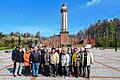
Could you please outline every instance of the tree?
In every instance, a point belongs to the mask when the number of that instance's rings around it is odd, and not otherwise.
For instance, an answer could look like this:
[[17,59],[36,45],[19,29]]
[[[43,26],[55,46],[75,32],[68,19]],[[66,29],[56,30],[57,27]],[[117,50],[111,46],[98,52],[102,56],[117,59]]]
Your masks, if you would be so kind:
[[36,38],[38,38],[38,41],[35,41],[35,44],[40,44],[41,41],[40,32],[41,31],[36,32],[35,37]]
[[97,20],[99,21],[94,24],[90,24],[90,26],[86,29],[85,33],[89,38],[89,36],[93,38],[95,38],[97,43],[96,44],[98,43],[98,48],[100,46],[104,47],[108,48],[106,47],[112,47],[110,46],[117,47],[120,41],[119,42],[120,38],[120,22],[119,18],[115,18],[109,21],[107,19],[103,20]]
[[0,38],[1,40],[4,36],[4,35],[1,31],[0,33]]

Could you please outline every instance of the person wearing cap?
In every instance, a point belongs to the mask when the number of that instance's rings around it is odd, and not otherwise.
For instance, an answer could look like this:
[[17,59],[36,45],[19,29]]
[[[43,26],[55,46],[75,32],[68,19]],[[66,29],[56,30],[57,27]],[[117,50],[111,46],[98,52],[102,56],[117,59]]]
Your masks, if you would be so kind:
[[[83,76],[84,78],[88,78],[89,80],[90,76],[90,69],[91,63],[92,65],[94,61],[93,58],[93,54],[88,50],[92,47],[89,45],[85,45],[84,49],[85,48],[85,50],[83,52],[82,56],[82,60],[83,72]],[[87,70],[87,75],[86,72],[86,68]]]
[[63,78],[65,75],[67,79],[69,75],[69,60],[70,62],[69,58],[70,59],[69,55],[66,50],[66,49],[65,47],[62,51],[61,59],[62,71]]
[[50,56],[50,76],[56,77],[57,70],[57,66],[59,62],[59,55],[56,51],[55,53],[55,48],[52,48],[52,50]]
[[74,69],[74,73],[75,77],[78,77],[77,72],[77,68],[76,57],[78,49],[76,48],[74,48],[74,50],[72,58],[72,64]]

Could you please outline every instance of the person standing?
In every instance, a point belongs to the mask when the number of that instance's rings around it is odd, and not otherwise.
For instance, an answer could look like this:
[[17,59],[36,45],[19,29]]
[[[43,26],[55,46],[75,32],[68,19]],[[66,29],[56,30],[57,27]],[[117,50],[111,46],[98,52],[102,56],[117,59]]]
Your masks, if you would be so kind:
[[79,52],[76,54],[76,58],[77,70],[77,76],[82,76],[82,56],[84,48],[82,47],[81,47]]
[[57,66],[59,62],[59,55],[56,51],[55,53],[55,48],[52,48],[52,50],[50,56],[50,76],[56,77],[57,70]]
[[41,70],[39,70],[41,74],[44,74],[44,62],[45,64],[44,57],[45,52],[46,54],[47,48],[46,50],[47,46],[44,46],[40,49],[41,53],[41,59],[40,68],[39,69]]
[[75,77],[79,78],[78,77],[77,73],[78,75],[77,70],[77,66],[76,57],[78,49],[76,48],[74,48],[74,52],[72,58],[72,64],[74,69],[74,73]]
[[32,76],[34,77],[38,77],[39,65],[39,64],[41,61],[41,57],[39,51],[38,53],[38,48],[36,46],[33,51],[32,53],[31,51],[30,59],[30,63],[32,63]]
[[17,52],[19,49],[19,47],[17,45],[16,47],[12,52],[12,57],[11,57],[14,65],[13,70],[13,75],[14,75],[16,67],[16,56]]
[[65,75],[67,79],[69,75],[69,63],[70,59],[69,55],[66,50],[66,49],[65,47],[62,51],[61,60],[62,70],[62,74],[64,78]]
[[24,64],[25,70],[25,74],[28,75],[30,74],[30,60],[29,62],[30,57],[30,53],[29,49],[26,48],[25,50],[24,57]]
[[44,55],[44,63],[45,61],[44,66],[45,70],[44,68],[45,76],[49,76],[49,71],[50,73],[49,69],[50,57],[50,49],[47,49],[46,53]]
[[69,56],[69,75],[71,78],[72,74],[72,52],[70,48],[67,49],[67,53]]
[[17,76],[17,72],[19,76],[21,76],[22,70],[22,64],[24,61],[23,57],[24,53],[24,50],[23,52],[22,47],[18,47],[18,51],[17,49],[15,56],[16,54],[15,58],[16,66],[14,76],[15,78]]
[[[89,51],[89,46],[88,45],[85,45],[85,50],[83,51],[83,54],[82,54],[83,76],[85,78],[85,77],[89,79],[90,78],[90,66],[91,66],[91,64],[93,64],[94,62],[92,53]],[[86,69],[87,69],[87,72],[86,72]],[[87,74],[86,74],[87,73]]]

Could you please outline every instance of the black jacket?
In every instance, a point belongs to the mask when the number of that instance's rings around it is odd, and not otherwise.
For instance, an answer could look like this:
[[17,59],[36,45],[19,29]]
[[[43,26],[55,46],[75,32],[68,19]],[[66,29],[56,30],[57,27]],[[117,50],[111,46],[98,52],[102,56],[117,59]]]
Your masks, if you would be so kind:
[[16,51],[15,57],[15,61],[18,62],[24,62],[24,57],[23,59],[24,51]]
[[12,52],[12,57],[11,57],[13,61],[15,61],[17,50],[15,48]]
[[36,51],[33,51],[30,56],[30,61],[34,63],[40,63],[41,61],[41,57],[40,52]]

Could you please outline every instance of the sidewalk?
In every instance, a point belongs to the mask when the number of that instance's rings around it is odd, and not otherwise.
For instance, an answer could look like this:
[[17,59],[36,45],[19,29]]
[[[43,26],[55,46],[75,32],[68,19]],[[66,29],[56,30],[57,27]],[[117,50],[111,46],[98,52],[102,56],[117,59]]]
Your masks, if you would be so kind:
[[[93,49],[91,50],[94,56],[95,62],[91,67],[91,79],[89,80],[120,80],[120,51],[116,52],[115,51],[111,49],[112,50],[105,50]],[[13,68],[13,64],[11,60],[11,53],[3,53],[1,50],[0,53],[0,64],[1,62],[0,67],[0,80],[34,80],[34,78],[29,76],[28,77],[26,76],[21,76],[13,77],[12,72]],[[62,77],[55,77],[57,78],[51,77],[53,78],[43,76],[39,74],[39,76],[37,80],[66,80]],[[68,80],[86,80],[86,79],[79,77],[80,78],[70,77],[69,76]]]

